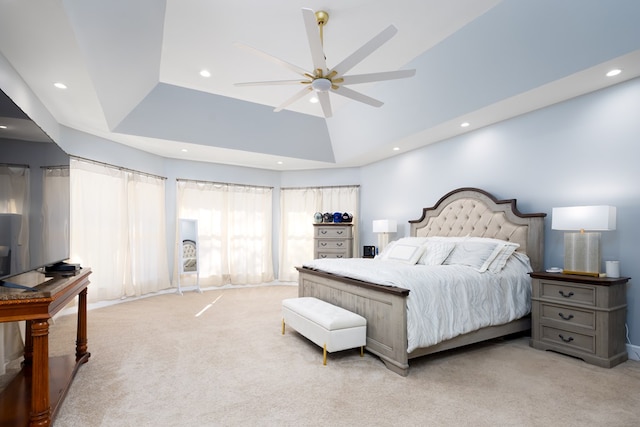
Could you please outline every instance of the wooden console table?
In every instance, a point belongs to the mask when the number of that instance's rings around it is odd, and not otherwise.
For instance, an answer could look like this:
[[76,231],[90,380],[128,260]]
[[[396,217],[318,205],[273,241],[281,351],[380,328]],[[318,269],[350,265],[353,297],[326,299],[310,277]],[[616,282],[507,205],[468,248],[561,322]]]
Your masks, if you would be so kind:
[[[59,408],[80,365],[88,361],[90,354],[87,350],[86,297],[89,281],[90,269],[84,269],[67,274],[31,272],[9,278],[5,281],[30,287],[34,290],[25,290],[0,287],[0,322],[18,321],[25,320],[26,324],[24,359],[21,370],[0,395],[0,427],[9,426],[50,426]],[[48,348],[49,319],[73,300],[78,295],[77,335],[75,355],[50,358]]]

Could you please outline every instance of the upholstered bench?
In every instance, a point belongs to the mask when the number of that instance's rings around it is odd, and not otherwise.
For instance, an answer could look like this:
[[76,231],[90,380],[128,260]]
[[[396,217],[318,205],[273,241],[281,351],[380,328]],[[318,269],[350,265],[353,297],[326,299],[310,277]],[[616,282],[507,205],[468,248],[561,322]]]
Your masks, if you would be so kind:
[[313,297],[302,297],[282,300],[282,332],[284,336],[286,324],[317,345],[323,348],[323,365],[326,365],[327,352],[339,351],[359,347],[362,357],[366,339],[366,319],[362,316]]

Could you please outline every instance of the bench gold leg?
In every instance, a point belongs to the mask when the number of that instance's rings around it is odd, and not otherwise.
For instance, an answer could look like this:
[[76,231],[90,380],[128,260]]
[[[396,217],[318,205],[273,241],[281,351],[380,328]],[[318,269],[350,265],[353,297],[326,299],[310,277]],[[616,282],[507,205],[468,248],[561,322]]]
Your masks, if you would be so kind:
[[283,317],[282,322],[282,335],[286,334],[285,333],[285,322]]
[[361,346],[360,348],[361,352],[360,350],[360,356],[363,357],[364,355],[364,346]]
[[326,367],[327,355],[326,342],[323,347],[323,365],[325,365]]

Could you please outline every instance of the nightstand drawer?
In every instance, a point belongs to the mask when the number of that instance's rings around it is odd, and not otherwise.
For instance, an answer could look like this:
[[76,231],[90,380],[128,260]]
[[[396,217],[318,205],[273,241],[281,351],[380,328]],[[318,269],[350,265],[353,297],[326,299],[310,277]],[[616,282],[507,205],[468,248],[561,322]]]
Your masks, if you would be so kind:
[[595,341],[595,336],[577,333],[542,325],[541,329],[542,331],[542,341],[552,342],[557,345],[561,345],[567,347],[590,353],[595,353],[596,344]]
[[352,238],[352,226],[343,226],[333,225],[331,226],[315,226],[315,238]]
[[592,306],[596,306],[596,291],[594,287],[590,286],[578,285],[574,286],[566,283],[550,281],[541,281],[540,297],[549,300],[556,300],[563,303],[571,303],[586,304]]
[[595,329],[595,318],[596,316],[594,311],[582,310],[567,306],[561,306],[542,303],[541,306],[541,316],[540,321],[547,323],[550,321],[559,322],[587,328],[591,329]]

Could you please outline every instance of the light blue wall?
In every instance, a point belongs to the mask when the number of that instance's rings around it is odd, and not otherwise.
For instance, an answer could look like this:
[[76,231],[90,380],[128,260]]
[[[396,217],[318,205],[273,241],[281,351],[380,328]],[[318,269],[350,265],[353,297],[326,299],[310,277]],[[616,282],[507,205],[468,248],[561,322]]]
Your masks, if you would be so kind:
[[378,218],[390,218],[398,220],[399,228],[396,238],[408,235],[408,220],[419,218],[422,208],[432,206],[443,194],[460,187],[479,187],[502,199],[517,199],[521,212],[544,212],[548,214],[545,229],[545,267],[563,266],[563,232],[550,229],[552,207],[601,204],[617,206],[617,231],[602,232],[602,260],[620,260],[622,276],[631,277],[628,288],[628,323],[631,342],[640,345],[640,251],[637,247],[640,235],[640,78],[543,109],[387,160],[362,167],[361,208],[361,243],[373,245],[378,241],[371,231],[371,220]]

